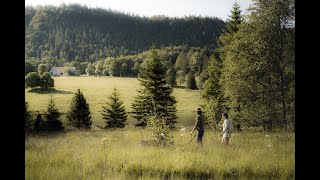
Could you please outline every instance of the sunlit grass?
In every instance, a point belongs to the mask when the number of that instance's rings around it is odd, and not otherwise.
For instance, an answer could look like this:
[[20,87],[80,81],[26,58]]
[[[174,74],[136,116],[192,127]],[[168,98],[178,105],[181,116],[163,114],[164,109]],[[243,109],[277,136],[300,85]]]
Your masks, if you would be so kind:
[[[249,132],[233,133],[229,147],[224,147],[220,142],[219,132],[208,129],[204,132],[204,147],[198,147],[194,139],[190,144],[184,145],[192,139],[189,134],[195,119],[195,115],[193,111],[201,102],[199,90],[189,91],[176,87],[173,94],[177,100],[178,128],[172,131],[174,145],[170,147],[158,148],[147,146],[140,146],[140,140],[149,139],[151,134],[147,129],[135,128],[131,126],[136,122],[129,114],[128,118],[129,126],[121,130],[113,130],[107,131],[96,128],[97,125],[104,126],[100,111],[114,87],[118,88],[127,111],[131,112],[131,106],[140,84],[136,78],[88,77],[54,77],[56,91],[45,94],[26,92],[26,100],[29,104],[29,110],[45,112],[51,94],[57,106],[62,113],[67,112],[74,92],[80,87],[90,105],[90,109],[92,113],[93,127],[91,131],[70,130],[69,128],[63,132],[46,135],[33,135],[27,138],[25,143],[26,179],[158,179],[170,178],[175,179],[209,178],[226,179],[294,179],[294,133],[276,132],[268,134],[260,132]],[[181,124],[186,126],[185,136],[180,135],[185,132],[179,131]],[[61,117],[65,125],[65,114]]]
[[[140,88],[138,78],[127,78],[105,77],[87,77],[83,76],[79,77],[69,77],[64,76],[60,77],[54,77],[56,91],[51,93],[42,94],[29,92],[30,89],[26,89],[25,93],[26,95],[26,100],[29,104],[30,110],[35,111],[45,112],[51,94],[58,108],[62,113],[66,113],[68,111],[73,95],[79,87],[82,91],[89,104],[92,115],[93,125],[103,126],[104,122],[100,113],[102,107],[108,99],[107,97],[110,95],[115,87],[118,89],[127,111],[130,112],[134,97],[138,94],[136,90]],[[195,117],[193,111],[201,102],[199,90],[186,91],[185,89],[175,88],[173,94],[176,98],[178,102],[177,105],[177,110],[178,122],[184,125],[192,125]],[[136,120],[129,115],[128,120],[129,125],[135,124]],[[64,122],[66,117],[63,114],[62,118]]]
[[122,130],[114,130],[108,131],[96,129],[89,131],[82,131],[76,130],[42,136],[36,135],[29,137],[26,141],[26,179],[131,179],[136,176],[144,179],[169,177],[187,179],[201,177],[224,179],[228,178],[253,179],[269,178],[270,179],[294,179],[294,134],[282,132],[272,133],[267,138],[265,133],[259,132],[242,132],[233,134],[229,146],[225,147],[220,142],[219,132],[215,132],[211,129],[206,130],[204,138],[204,147],[198,147],[194,139],[190,144],[182,146],[190,141],[191,137],[188,133],[192,129],[188,126],[185,138],[181,137],[181,131],[176,130],[172,131],[174,138],[174,145],[170,147],[160,148],[139,145],[140,140],[149,138],[148,130],[137,128],[126,128]]

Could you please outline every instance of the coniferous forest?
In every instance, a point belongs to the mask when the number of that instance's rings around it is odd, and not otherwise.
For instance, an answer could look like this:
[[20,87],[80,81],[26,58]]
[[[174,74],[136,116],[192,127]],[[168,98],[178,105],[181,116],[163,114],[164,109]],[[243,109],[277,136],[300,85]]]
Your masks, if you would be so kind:
[[74,61],[79,62],[95,62],[110,57],[118,57],[122,55],[132,55],[137,54],[149,49],[152,45],[158,48],[162,47],[178,45],[186,45],[192,47],[205,47],[212,50],[216,47],[216,40],[221,32],[224,22],[218,18],[189,16],[182,18],[175,18],[163,16],[143,17],[132,14],[118,12],[110,9],[90,8],[81,5],[73,4],[73,5],[25,7],[25,59],[34,61],[40,63],[45,63],[50,66],[63,66],[65,63]]

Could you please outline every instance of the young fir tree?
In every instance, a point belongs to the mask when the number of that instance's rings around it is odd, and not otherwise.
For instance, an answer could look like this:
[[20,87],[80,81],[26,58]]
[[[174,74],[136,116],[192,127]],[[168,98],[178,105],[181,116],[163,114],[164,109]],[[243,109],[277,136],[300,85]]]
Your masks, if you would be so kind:
[[52,131],[56,131],[63,130],[64,128],[61,121],[59,119],[61,115],[61,114],[56,107],[51,95],[51,97],[50,101],[47,107],[47,111],[44,116],[46,121],[45,120],[44,126],[45,130]]
[[84,97],[82,92],[81,92],[79,88],[74,96],[71,103],[70,109],[67,113],[66,118],[67,116],[68,123],[69,125],[80,129],[91,129],[91,123],[92,125],[91,117],[91,113],[89,107],[89,105]]
[[25,134],[30,134],[28,133],[32,132],[32,122],[33,124],[32,119],[32,115],[30,111],[28,109],[28,104],[29,103],[25,102]]
[[140,121],[139,125],[145,126],[147,125],[147,121],[150,117],[154,116],[159,119],[165,119],[166,122],[170,127],[174,127],[176,122],[176,102],[175,97],[171,95],[173,91],[172,87],[168,87],[166,84],[166,71],[163,62],[159,59],[155,50],[153,50],[151,58],[146,60],[140,70],[138,79],[143,89],[138,90],[139,94],[135,99],[132,105],[133,110],[135,115],[133,117]]
[[197,86],[194,73],[193,71],[189,71],[188,75],[186,77],[186,89],[197,89]]
[[43,131],[44,125],[44,121],[40,113],[38,112],[34,125],[34,130],[37,132],[41,131],[42,129]]
[[126,113],[125,108],[123,105],[123,103],[120,99],[120,95],[117,90],[116,87],[113,92],[109,98],[109,102],[107,102],[107,106],[103,106],[103,111],[101,114],[103,115],[103,119],[107,120],[106,121],[106,125],[105,128],[121,128],[125,127],[126,123],[127,117]]

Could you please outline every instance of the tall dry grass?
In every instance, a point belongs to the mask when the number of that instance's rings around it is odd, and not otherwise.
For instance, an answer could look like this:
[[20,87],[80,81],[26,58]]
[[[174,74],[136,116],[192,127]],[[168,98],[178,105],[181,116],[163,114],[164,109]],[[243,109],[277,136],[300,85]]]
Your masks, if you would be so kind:
[[261,132],[242,132],[233,134],[229,146],[223,146],[220,142],[219,132],[215,132],[209,128],[205,131],[203,147],[198,146],[194,139],[190,144],[182,146],[190,141],[191,137],[189,134],[191,127],[186,128],[185,136],[180,136],[183,132],[176,129],[171,132],[174,137],[174,145],[162,148],[149,146],[141,146],[139,141],[150,137],[149,130],[138,128],[126,128],[122,130],[110,130],[110,131],[95,129],[89,131],[71,130],[59,133],[44,135],[34,135],[28,138],[25,143],[26,149],[25,154],[26,165],[25,169],[26,173],[26,179],[133,179],[137,178],[142,179],[161,179],[165,178],[180,179],[206,178],[227,179],[294,179],[294,168],[295,164],[294,155],[294,133],[282,132],[277,132],[268,134]]

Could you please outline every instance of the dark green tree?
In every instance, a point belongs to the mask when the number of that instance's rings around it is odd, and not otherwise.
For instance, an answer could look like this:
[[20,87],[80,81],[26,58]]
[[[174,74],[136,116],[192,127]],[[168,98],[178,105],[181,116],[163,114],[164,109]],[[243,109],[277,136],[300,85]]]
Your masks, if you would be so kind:
[[174,68],[177,71],[183,70],[181,71],[187,71],[188,65],[189,65],[188,60],[186,56],[185,52],[181,52],[178,56],[175,63]]
[[173,68],[171,68],[167,70],[166,75],[166,81],[167,85],[172,86],[170,87],[175,87],[173,86],[177,85],[176,78],[176,73],[175,73]]
[[34,130],[37,132],[44,130],[44,121],[40,113],[38,112],[36,119],[34,123]]
[[52,131],[59,131],[64,129],[64,128],[60,119],[61,114],[57,108],[53,100],[52,95],[49,103],[47,107],[47,111],[44,116],[45,117],[45,121],[44,126],[45,130]]
[[109,101],[106,106],[103,106],[102,115],[104,120],[105,119],[106,120],[106,124],[105,128],[121,128],[125,127],[127,119],[125,108],[122,101],[120,99],[120,95],[116,88],[115,88],[113,92],[109,97]]
[[151,56],[148,60],[144,61],[144,65],[140,68],[139,77],[138,79],[143,89],[138,90],[139,94],[135,99],[132,105],[132,108],[135,114],[134,117],[144,125],[146,125],[149,117],[153,116],[157,119],[165,119],[166,123],[171,127],[174,127],[176,122],[176,102],[175,97],[171,95],[173,91],[172,87],[166,86],[166,71],[163,63],[159,58],[156,51],[154,49]]
[[221,111],[229,111],[234,123],[241,124],[240,109],[241,111],[239,100],[237,100],[238,96],[234,101],[230,101],[230,97],[228,92],[230,89],[227,84],[233,81],[235,79],[227,79],[225,75],[230,73],[229,66],[233,63],[237,63],[237,58],[229,58],[231,54],[235,51],[231,44],[237,40],[236,34],[239,30],[243,19],[239,5],[236,3],[234,3],[228,20],[226,24],[222,34],[218,37],[218,46],[219,58],[222,60],[216,59],[218,60],[212,59],[211,64],[211,70],[208,68],[209,77],[206,83],[205,91],[204,95],[207,103],[205,107],[207,110],[206,116],[210,119],[214,126],[221,118]]
[[46,89],[53,88],[54,86],[54,80],[48,72],[47,72],[43,73],[43,74],[40,79],[40,87],[44,89]]
[[31,133],[33,129],[32,126],[33,126],[32,115],[30,111],[28,109],[28,104],[29,103],[25,102],[25,134],[27,135]]
[[33,89],[39,86],[40,86],[40,77],[36,72],[32,72],[28,74],[25,79],[25,86],[26,88],[29,87]]
[[197,88],[194,72],[192,71],[190,71],[186,77],[186,89],[197,89]]
[[37,72],[37,68],[35,66],[28,62],[25,62],[25,75],[26,75],[31,72]]
[[41,75],[46,72],[48,71],[47,68],[48,67],[44,64],[39,64],[38,67],[38,74]]
[[80,75],[85,74],[86,74],[86,70],[88,63],[89,62],[82,62],[81,64],[80,62],[80,67],[79,72],[80,70]]
[[86,68],[85,71],[88,76],[95,75],[95,66],[91,63],[89,63]]
[[186,79],[186,74],[184,70],[181,70],[177,71],[177,77],[176,78],[179,83],[180,87],[182,83],[185,83]]
[[72,100],[70,108],[66,115],[68,122],[69,125],[80,129],[90,129],[91,127],[92,122],[91,119],[91,111],[90,113],[89,105],[86,101],[85,97],[84,97],[82,92],[78,89]]
[[206,71],[207,73],[208,79],[205,81],[204,86],[203,93],[202,95],[204,99],[204,106],[203,104],[204,112],[204,116],[206,117],[207,123],[211,126],[217,129],[221,119],[221,115],[224,111],[228,110],[223,106],[224,100],[220,82],[222,65],[220,61],[213,57],[212,57],[208,67]]

